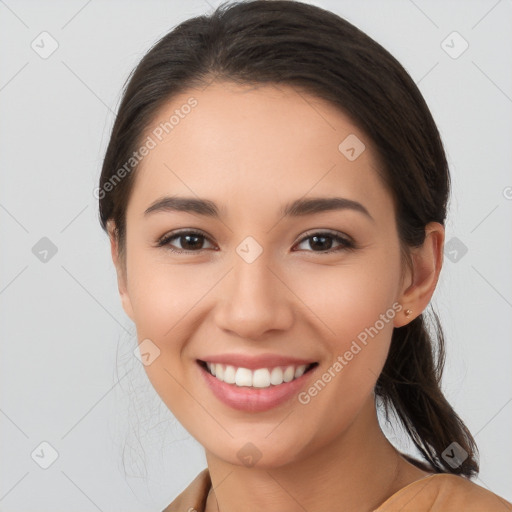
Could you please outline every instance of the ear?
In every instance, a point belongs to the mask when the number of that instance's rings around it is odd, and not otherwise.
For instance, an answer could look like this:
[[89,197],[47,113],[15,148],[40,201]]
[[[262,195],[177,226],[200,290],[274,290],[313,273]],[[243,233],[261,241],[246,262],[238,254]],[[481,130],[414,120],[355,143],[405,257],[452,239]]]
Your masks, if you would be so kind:
[[121,298],[122,306],[126,314],[133,320],[134,318],[133,311],[127,288],[127,280],[126,263],[122,261],[122,259],[119,254],[119,242],[116,229],[115,228],[115,224],[113,220],[109,220],[107,223],[107,229],[110,240],[112,259],[116,270],[118,285],[118,290]]
[[[408,270],[404,280],[400,296],[397,301],[404,307],[401,313],[395,317],[394,326],[399,327],[405,325],[421,314],[428,305],[435,290],[439,277],[443,261],[443,251],[445,235],[445,230],[442,224],[435,222],[430,222],[425,228],[426,235],[423,244],[419,247],[413,248],[411,252],[412,268]],[[406,310],[410,310],[413,312],[408,316],[404,315]]]

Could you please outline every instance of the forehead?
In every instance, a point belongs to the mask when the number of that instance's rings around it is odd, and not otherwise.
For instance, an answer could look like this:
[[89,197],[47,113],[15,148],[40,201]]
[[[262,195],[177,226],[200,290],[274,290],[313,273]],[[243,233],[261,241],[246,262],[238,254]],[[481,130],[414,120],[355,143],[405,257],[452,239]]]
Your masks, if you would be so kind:
[[330,103],[291,86],[273,85],[239,85],[227,82],[214,82],[203,90],[191,89],[171,99],[158,113],[144,135],[144,140],[152,141],[150,150],[137,167],[133,196],[146,203],[166,194],[197,195],[203,197],[228,197],[234,206],[239,198],[242,204],[262,207],[263,196],[282,203],[306,194],[319,195],[344,194],[353,199],[376,205],[390,206],[390,199],[379,176],[379,163],[371,141],[351,120],[347,115]]

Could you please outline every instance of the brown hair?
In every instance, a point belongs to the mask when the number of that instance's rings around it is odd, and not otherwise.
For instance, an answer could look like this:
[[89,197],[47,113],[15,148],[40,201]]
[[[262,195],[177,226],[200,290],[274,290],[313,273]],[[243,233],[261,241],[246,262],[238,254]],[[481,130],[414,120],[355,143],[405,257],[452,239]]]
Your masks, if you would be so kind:
[[[297,87],[329,102],[348,114],[373,142],[382,166],[383,178],[395,202],[398,231],[405,257],[410,248],[421,245],[425,237],[425,226],[432,221],[444,224],[450,185],[449,171],[440,135],[426,103],[414,82],[397,60],[380,45],[360,30],[339,16],[315,6],[289,0],[255,0],[224,3],[211,14],[192,18],[180,24],[155,44],[133,71],[125,88],[104,160],[99,186],[99,208],[101,224],[105,230],[108,219],[113,219],[121,258],[125,250],[125,214],[133,183],[135,166],[114,182],[118,170],[128,162],[160,108],[174,96],[191,88],[203,87],[215,79],[244,84],[283,84]],[[471,477],[478,472],[477,447],[472,435],[443,395],[440,385],[444,361],[444,340],[438,316],[433,313],[433,337],[429,334],[423,313],[403,327],[394,328],[389,355],[375,388],[375,395],[384,403],[387,419],[390,409],[394,411],[416,447],[436,472],[448,472]],[[441,454],[454,442],[458,443],[469,455],[456,467],[452,467]],[[419,461],[407,458],[420,467],[431,470]]]

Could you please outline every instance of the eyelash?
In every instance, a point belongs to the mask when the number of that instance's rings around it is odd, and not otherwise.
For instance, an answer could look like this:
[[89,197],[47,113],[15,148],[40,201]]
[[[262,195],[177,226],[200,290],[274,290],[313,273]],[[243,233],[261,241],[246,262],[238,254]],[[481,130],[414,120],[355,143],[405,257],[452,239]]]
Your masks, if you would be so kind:
[[[343,250],[349,251],[357,248],[355,243],[351,240],[336,233],[325,231],[308,232],[296,245],[300,245],[305,241],[316,236],[321,237],[329,237],[342,245],[336,248],[323,251],[306,251],[321,254],[331,254]],[[157,247],[162,247],[167,246],[167,249],[174,253],[181,254],[190,254],[202,252],[207,249],[191,250],[180,250],[173,248],[170,244],[171,240],[187,235],[200,236],[211,242],[207,236],[199,231],[189,230],[184,230],[182,231],[168,233],[158,240]]]

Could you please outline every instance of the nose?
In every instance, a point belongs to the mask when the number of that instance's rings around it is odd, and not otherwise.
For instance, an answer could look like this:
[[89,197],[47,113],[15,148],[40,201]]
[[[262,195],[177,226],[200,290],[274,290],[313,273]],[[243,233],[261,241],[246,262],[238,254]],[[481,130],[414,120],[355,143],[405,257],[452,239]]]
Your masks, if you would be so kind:
[[290,290],[286,278],[269,265],[269,260],[262,255],[250,264],[239,257],[234,263],[234,268],[224,280],[219,291],[219,300],[216,308],[215,317],[216,324],[219,328],[245,339],[262,339],[270,331],[289,330],[293,322],[293,294]]

